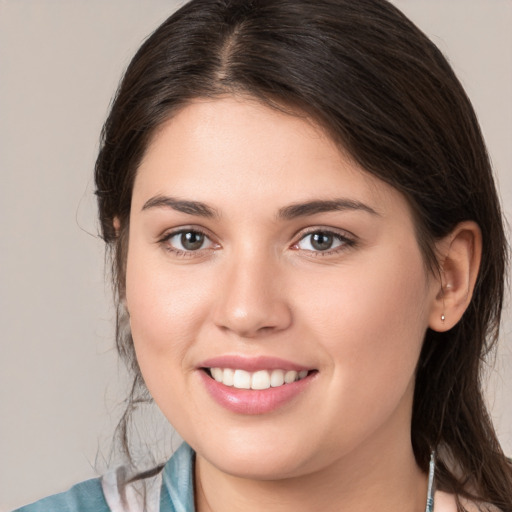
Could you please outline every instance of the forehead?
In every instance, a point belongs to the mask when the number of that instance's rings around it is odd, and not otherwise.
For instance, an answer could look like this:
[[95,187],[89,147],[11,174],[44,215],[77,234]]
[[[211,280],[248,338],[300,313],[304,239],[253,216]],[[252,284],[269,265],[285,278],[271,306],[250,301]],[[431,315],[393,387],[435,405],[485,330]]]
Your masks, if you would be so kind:
[[148,197],[160,194],[189,197],[207,202],[234,203],[238,200],[242,206],[255,205],[263,202],[267,205],[337,197],[345,197],[372,204],[376,210],[399,203],[404,207],[405,199],[395,189],[360,168],[346,152],[317,124],[304,115],[292,115],[267,106],[252,98],[230,96],[218,99],[198,99],[186,105],[156,131],[138,170],[134,190],[134,203],[141,205]]

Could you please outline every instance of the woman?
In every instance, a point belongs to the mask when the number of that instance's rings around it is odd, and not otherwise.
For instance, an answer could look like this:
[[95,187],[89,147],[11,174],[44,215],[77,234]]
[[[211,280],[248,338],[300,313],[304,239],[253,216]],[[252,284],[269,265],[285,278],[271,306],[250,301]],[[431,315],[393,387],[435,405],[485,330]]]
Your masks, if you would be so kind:
[[391,5],[381,0],[265,1],[228,1],[194,0],[174,14],[145,42],[128,68],[107,121],[96,166],[96,182],[103,236],[112,251],[118,304],[118,348],[134,372],[133,403],[148,392],[186,442],[163,468],[126,478],[121,470],[25,509],[113,510],[145,505],[148,510],[375,510],[436,510],[512,510],[512,475],[487,415],[479,386],[480,360],[496,340],[502,303],[506,253],[501,215],[485,147],[472,108],[455,75],[434,45]]

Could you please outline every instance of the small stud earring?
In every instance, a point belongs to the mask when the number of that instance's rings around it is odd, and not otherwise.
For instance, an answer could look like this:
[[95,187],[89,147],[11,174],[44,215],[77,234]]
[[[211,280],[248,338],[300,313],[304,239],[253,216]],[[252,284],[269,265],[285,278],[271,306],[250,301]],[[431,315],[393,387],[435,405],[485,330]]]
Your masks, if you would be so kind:
[[445,321],[445,317],[444,312],[441,316],[441,321],[444,322]]

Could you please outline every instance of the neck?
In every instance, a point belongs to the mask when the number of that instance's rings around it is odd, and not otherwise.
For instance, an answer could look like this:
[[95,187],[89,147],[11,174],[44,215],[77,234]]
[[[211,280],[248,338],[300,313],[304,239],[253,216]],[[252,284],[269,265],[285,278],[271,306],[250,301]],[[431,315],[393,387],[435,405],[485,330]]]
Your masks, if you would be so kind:
[[[375,436],[369,442],[318,471],[277,480],[254,480],[230,475],[220,471],[199,455],[196,460],[196,504],[198,512],[217,512],[227,510],[234,512],[249,512],[265,510],[265,512],[282,512],[286,511],[303,512],[314,510],[329,512],[349,511],[354,512],[366,512],[373,509],[382,512],[424,512],[427,495],[427,476],[417,467],[409,438],[409,429],[401,429],[399,425],[392,425],[390,429]],[[391,431],[393,441],[388,437]]]

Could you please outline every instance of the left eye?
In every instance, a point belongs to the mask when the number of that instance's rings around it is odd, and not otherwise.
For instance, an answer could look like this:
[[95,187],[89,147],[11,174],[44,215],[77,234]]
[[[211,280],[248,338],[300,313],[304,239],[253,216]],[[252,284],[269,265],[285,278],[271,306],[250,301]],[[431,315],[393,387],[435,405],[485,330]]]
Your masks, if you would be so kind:
[[325,252],[339,247],[345,244],[349,243],[349,241],[340,235],[330,232],[324,231],[316,231],[303,236],[296,245],[297,249],[319,252]]
[[196,251],[212,247],[213,243],[204,233],[192,230],[185,230],[170,235],[166,241],[173,249],[180,251]]

